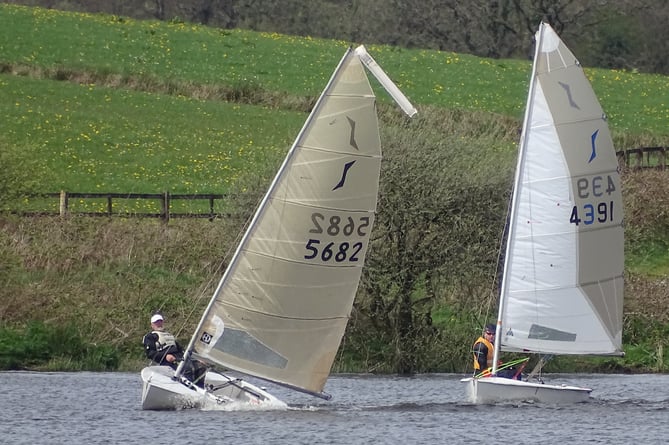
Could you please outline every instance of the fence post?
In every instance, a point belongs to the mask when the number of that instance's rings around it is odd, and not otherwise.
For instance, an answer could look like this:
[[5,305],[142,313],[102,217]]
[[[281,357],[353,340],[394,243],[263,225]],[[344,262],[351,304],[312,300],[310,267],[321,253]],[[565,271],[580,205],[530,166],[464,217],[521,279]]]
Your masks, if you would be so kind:
[[107,213],[109,217],[112,217],[112,197],[110,194],[107,198]]
[[659,162],[658,162],[660,170],[665,170],[666,168],[666,147],[660,147],[659,156]]
[[619,168],[622,169],[626,168],[628,166],[627,164],[626,151],[622,150],[616,152],[617,159]]
[[165,191],[162,200],[161,216],[163,220],[164,223],[168,223],[170,218],[170,191]]
[[636,168],[641,169],[639,168],[643,168],[643,149],[641,148],[640,147],[636,153]]
[[66,216],[68,209],[68,194],[65,190],[61,190],[60,194],[59,211],[60,216],[62,217]]

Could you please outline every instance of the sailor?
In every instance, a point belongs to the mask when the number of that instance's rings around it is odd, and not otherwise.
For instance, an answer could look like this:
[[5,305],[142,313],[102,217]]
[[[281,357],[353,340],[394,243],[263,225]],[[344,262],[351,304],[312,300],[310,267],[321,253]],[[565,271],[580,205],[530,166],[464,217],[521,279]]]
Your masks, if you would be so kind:
[[494,344],[496,328],[494,324],[486,325],[482,335],[475,342],[473,346],[473,353],[474,363],[473,361],[475,375],[477,375],[491,367],[493,362]]
[[[150,359],[159,365],[169,366],[176,371],[179,362],[183,360],[184,350],[172,334],[164,330],[163,324],[164,319],[161,314],[157,313],[152,315],[150,321],[152,330],[143,337],[143,343],[146,355]],[[189,361],[184,368],[184,376],[197,385],[204,388],[204,376],[206,373],[206,367],[200,361]]]
[[[473,355],[474,375],[477,376],[481,375],[486,376],[490,375],[491,369],[494,359],[494,347],[496,328],[496,324],[487,324],[483,332],[482,336],[477,339],[473,346]],[[497,376],[501,377],[521,379],[522,367],[520,371],[513,367],[497,371]]]

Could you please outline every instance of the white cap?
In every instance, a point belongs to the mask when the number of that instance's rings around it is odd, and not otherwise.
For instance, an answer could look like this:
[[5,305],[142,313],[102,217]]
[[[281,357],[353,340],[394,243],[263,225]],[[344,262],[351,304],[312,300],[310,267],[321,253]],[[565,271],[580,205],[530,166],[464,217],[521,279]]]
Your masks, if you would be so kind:
[[160,314],[156,314],[151,317],[151,323],[156,323],[158,321],[162,321],[163,319],[162,315]]

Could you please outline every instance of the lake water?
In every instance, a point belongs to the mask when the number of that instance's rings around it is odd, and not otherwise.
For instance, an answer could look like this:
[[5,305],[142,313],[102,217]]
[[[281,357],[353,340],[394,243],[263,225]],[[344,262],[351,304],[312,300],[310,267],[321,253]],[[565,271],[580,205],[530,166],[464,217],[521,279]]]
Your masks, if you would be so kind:
[[531,443],[664,444],[669,440],[669,375],[561,375],[550,383],[571,383],[594,388],[592,400],[582,404],[559,406],[526,403],[502,405],[473,405],[465,402],[461,375],[447,374],[421,375],[409,378],[389,376],[335,375],[329,380],[325,390],[334,396],[330,402],[266,384],[271,391],[289,404],[289,410],[259,411],[210,411],[188,410],[173,412],[142,411],[140,407],[141,385],[139,374],[119,373],[57,373],[1,372],[0,377],[0,444],[8,444],[215,444],[455,444],[498,443],[527,444]]

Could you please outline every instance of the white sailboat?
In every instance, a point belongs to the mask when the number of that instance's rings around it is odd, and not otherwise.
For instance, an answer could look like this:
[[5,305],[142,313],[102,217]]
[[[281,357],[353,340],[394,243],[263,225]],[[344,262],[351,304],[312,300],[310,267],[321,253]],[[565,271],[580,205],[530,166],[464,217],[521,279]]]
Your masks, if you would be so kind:
[[491,377],[463,378],[470,401],[477,403],[526,400],[553,403],[588,401],[592,390],[586,387],[545,384],[541,381],[519,381],[497,376],[500,350],[550,355],[622,355],[623,279],[624,264],[623,211],[618,163],[605,116],[588,80],[575,57],[548,24],[542,23],[536,35],[536,50],[518,158],[508,231]]
[[[381,149],[375,98],[364,67],[372,73],[409,116],[416,114],[416,110],[361,45],[346,52],[295,141],[255,214],[197,327],[186,350],[185,359],[192,358],[327,399],[323,390],[344,333],[357,289],[370,238],[376,208],[381,164]],[[141,371],[143,383],[142,409],[175,409],[235,403],[286,407],[284,403],[260,387],[222,373],[207,372],[205,389],[198,388],[185,378],[181,364],[175,371],[165,366],[150,366]]]

